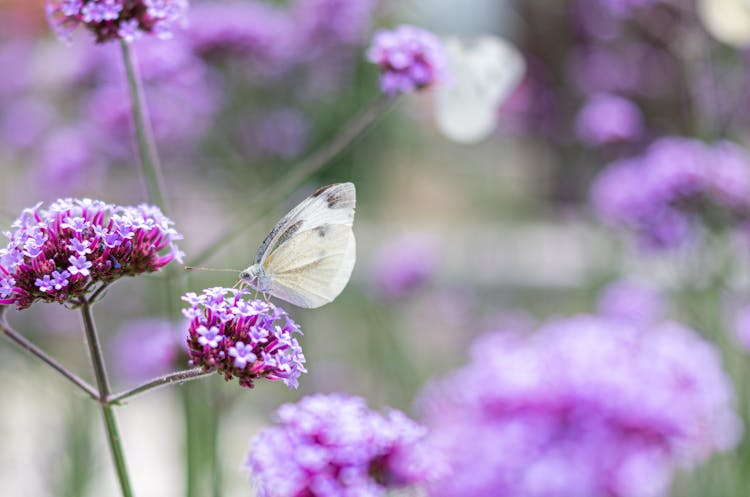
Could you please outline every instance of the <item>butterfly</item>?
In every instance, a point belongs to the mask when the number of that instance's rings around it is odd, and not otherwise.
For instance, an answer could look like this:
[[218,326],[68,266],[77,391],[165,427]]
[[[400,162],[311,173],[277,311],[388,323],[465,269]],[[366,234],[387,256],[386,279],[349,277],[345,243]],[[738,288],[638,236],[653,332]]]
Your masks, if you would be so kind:
[[438,127],[445,136],[454,141],[467,144],[478,142],[487,137],[496,128],[497,122],[498,108],[520,82],[525,71],[525,65],[523,57],[513,45],[497,37],[486,35],[478,38],[469,46],[454,38],[446,39],[445,43],[450,74],[447,81],[435,87],[435,117]]
[[331,302],[341,293],[349,280],[356,260],[356,245],[352,227],[354,218],[356,196],[355,185],[347,182],[327,185],[318,189],[296,206],[277,223],[260,245],[252,265],[241,272],[239,276],[242,283],[303,308],[316,308]]

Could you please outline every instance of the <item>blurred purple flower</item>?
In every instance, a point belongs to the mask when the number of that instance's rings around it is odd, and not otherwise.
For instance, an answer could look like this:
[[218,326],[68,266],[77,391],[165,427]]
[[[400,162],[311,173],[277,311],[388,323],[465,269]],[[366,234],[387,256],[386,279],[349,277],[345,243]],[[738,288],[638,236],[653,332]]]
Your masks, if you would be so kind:
[[12,149],[23,150],[37,144],[40,138],[51,126],[55,116],[52,107],[40,99],[22,97],[11,101],[6,105],[0,105],[0,142]]
[[421,444],[427,431],[398,410],[390,410],[383,414],[369,410],[363,399],[339,394],[306,396],[296,404],[283,404],[276,412],[276,426],[264,430],[254,439],[245,465],[250,469],[260,497],[287,497],[314,496],[318,497],[355,496],[385,497],[391,489],[422,483],[433,475],[437,467],[433,455],[428,453]]
[[613,13],[611,9],[600,0],[573,0],[571,8],[571,12],[572,20],[578,32],[587,37],[602,41],[608,41],[614,39],[619,33],[622,22],[621,18]]
[[[140,70],[146,91],[149,114],[156,136],[162,148],[178,149],[195,141],[210,127],[221,101],[219,88],[207,66],[193,54],[182,40],[172,40],[165,42],[145,40],[137,45]],[[116,57],[106,57],[114,47],[90,49],[90,56],[97,61],[96,68],[97,84],[87,96],[84,106],[88,115],[85,121],[94,123],[107,142],[112,144],[108,151],[116,157],[131,157],[132,120],[131,109],[126,87],[122,83],[122,69]],[[191,102],[187,107],[184,102]]]
[[173,27],[183,25],[188,7],[188,0],[47,0],[46,7],[48,22],[55,33],[62,39],[68,41],[76,28],[81,25],[94,34],[97,43],[120,39],[130,42],[140,37],[141,34],[151,34],[163,39],[172,37]]
[[102,163],[96,158],[97,154],[94,146],[95,138],[90,129],[70,128],[59,128],[47,136],[40,144],[39,156],[36,165],[32,170],[33,175],[44,189],[54,193],[62,193],[78,185],[85,179],[87,183],[92,183],[96,170],[101,168]]
[[747,352],[750,352],[750,305],[745,305],[738,310],[735,315],[733,330],[735,337],[741,348]]
[[624,42],[614,45],[591,44],[572,52],[570,63],[571,78],[575,81],[580,91],[586,95],[602,93],[615,93],[631,95],[641,95],[653,98],[672,94],[674,86],[681,76],[673,58],[663,50],[644,43],[630,42]]
[[364,41],[371,27],[377,0],[294,0],[290,8],[290,14],[294,30],[292,34],[296,39],[297,49],[300,57],[310,59],[319,57],[322,52],[347,46],[358,45]]
[[187,341],[191,365],[202,366],[205,371],[215,370],[224,376],[227,381],[237,377],[241,386],[252,388],[256,379],[282,380],[289,388],[297,388],[299,376],[307,371],[304,367],[305,358],[294,334],[301,334],[301,330],[282,308],[261,300],[247,300],[248,292],[218,287],[205,289],[202,294],[189,293],[181,298],[190,305],[182,312],[190,321]]
[[711,196],[720,204],[733,211],[743,213],[750,210],[750,157],[746,150],[730,142],[724,141],[718,143],[714,148],[713,154],[712,171],[708,178],[708,188]]
[[286,12],[266,3],[250,2],[213,3],[199,4],[191,8],[190,17],[195,20],[188,29],[187,40],[200,57],[243,56],[249,59],[257,71],[266,75],[274,75],[284,73],[292,61],[293,52],[291,36],[300,28],[294,25]]
[[114,353],[114,366],[117,372],[122,376],[133,381],[142,381],[171,372],[181,351],[181,344],[183,337],[176,326],[171,321],[156,319],[136,319],[127,322],[117,330],[113,339],[111,348]]
[[618,280],[611,283],[603,289],[599,297],[597,309],[600,316],[612,319],[618,319],[638,325],[648,325],[663,319],[665,312],[665,303],[662,294],[655,288],[647,284],[628,280]]
[[[44,210],[40,209],[41,203],[24,211],[12,226],[12,230],[4,233],[9,240],[7,247],[0,250],[0,305],[14,305],[19,309],[26,309],[36,301],[76,304],[81,297],[85,297],[102,285],[125,276],[157,271],[174,259],[181,260],[182,254],[173,242],[182,238],[172,227],[172,221],[165,217],[157,207],[145,205],[123,207],[89,199],[59,199]],[[74,238],[80,242],[87,241],[86,247],[91,247],[90,253],[81,245],[73,243]]]
[[374,290],[379,297],[391,300],[396,300],[406,297],[425,285],[434,274],[438,260],[438,251],[436,241],[430,237],[423,235],[407,234],[387,241],[380,246],[370,268],[370,279]]
[[631,142],[640,138],[643,133],[643,117],[637,106],[627,99],[618,96],[606,94],[598,94],[591,97],[580,111],[576,120],[576,130],[579,138],[588,145],[598,146],[616,142]]
[[675,467],[689,468],[706,460],[715,452],[729,450],[738,444],[743,427],[735,411],[732,384],[722,368],[719,351],[692,331],[674,322],[645,326],[590,316],[551,321],[528,337],[507,333],[489,334],[475,341],[470,364],[427,387],[420,400],[437,454],[445,456],[452,471],[430,488],[434,497],[503,495],[521,497],[565,496],[576,497],[653,497],[666,495]]
[[447,56],[441,40],[431,33],[422,29],[408,25],[402,25],[390,31],[382,30],[376,33],[367,54],[368,60],[378,65],[381,71],[380,87],[383,92],[387,94],[407,93],[428,87],[438,82],[444,77],[447,61]]
[[300,156],[307,146],[310,124],[303,114],[291,108],[281,108],[270,112],[261,118],[259,124],[254,130],[254,135],[251,139],[253,151],[263,157],[290,159]]
[[652,6],[663,1],[664,0],[599,0],[602,4],[608,8],[614,13],[620,15],[625,15],[629,14],[636,9]]
[[674,248],[690,238],[690,225],[702,219],[710,223],[717,216],[701,217],[712,206],[724,212],[724,217],[731,222],[748,218],[750,214],[750,198],[745,194],[750,191],[750,157],[739,147],[725,141],[712,146],[696,140],[676,137],[668,137],[655,141],[642,156],[615,162],[607,166],[596,179],[591,190],[592,203],[602,219],[616,226],[624,227],[635,232],[645,246],[657,248]]

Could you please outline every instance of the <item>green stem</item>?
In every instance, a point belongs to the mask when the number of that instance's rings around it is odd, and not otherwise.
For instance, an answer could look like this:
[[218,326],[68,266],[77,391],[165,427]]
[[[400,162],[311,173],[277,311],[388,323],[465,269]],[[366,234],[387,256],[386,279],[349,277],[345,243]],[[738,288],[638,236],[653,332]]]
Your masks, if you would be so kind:
[[96,389],[47,354],[8,325],[3,316],[4,307],[0,305],[0,330],[12,341],[29,353],[38,358],[51,367],[72,383],[82,390],[84,393],[94,400],[99,401],[99,394]]
[[107,401],[110,393],[110,388],[102,351],[92,314],[91,305],[88,301],[83,301],[80,307],[92,365],[99,390],[99,401],[108,437],[110,447],[123,497],[134,497],[128,475],[121,439],[113,408]]
[[158,155],[149,118],[140,76],[133,55],[127,42],[120,39],[121,49],[127,77],[138,147],[142,169],[142,174],[147,186],[149,198],[152,204],[158,205],[166,214],[167,208],[165,201],[162,174]]
[[244,206],[243,211],[248,210],[261,213],[257,216],[250,216],[248,222],[244,225],[239,227],[234,225],[208,245],[203,251],[196,256],[192,262],[195,266],[200,265],[216,252],[218,248],[224,246],[251,227],[254,222],[273,208],[272,201],[277,198],[287,195],[345,150],[376,123],[380,117],[392,108],[398,97],[382,95],[356,116],[335,135],[333,139],[314,152],[293,169],[288,175],[253,198],[249,206]]
[[204,371],[201,367],[188,370],[175,372],[156,378],[148,382],[134,388],[121,393],[109,396],[107,400],[107,404],[117,404],[128,398],[133,397],[154,389],[169,385],[176,385],[213,374],[215,374],[215,371]]

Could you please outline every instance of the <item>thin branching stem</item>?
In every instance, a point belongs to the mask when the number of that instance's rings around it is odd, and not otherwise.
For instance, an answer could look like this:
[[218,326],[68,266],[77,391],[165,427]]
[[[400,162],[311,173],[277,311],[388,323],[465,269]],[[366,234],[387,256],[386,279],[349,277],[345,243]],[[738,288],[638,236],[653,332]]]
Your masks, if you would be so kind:
[[240,234],[252,227],[256,220],[269,212],[273,207],[273,200],[288,195],[305,181],[324,167],[345,150],[376,123],[380,117],[392,108],[398,97],[382,95],[343,127],[332,139],[292,169],[290,173],[275,184],[264,190],[251,200],[251,204],[243,209],[248,209],[259,214],[250,217],[249,222],[239,227],[235,225],[219,236],[194,258],[192,265],[201,265],[221,247],[227,244]]
[[8,325],[3,316],[3,307],[0,307],[0,328],[7,338],[32,355],[36,357],[55,370],[85,393],[89,397],[98,402],[99,400],[99,392],[92,386],[51,357]]
[[143,384],[129,390],[109,396],[107,400],[107,404],[118,404],[127,399],[167,385],[176,385],[207,376],[216,373],[213,371],[205,371],[201,368],[194,368],[192,369],[175,372],[156,378]]
[[90,301],[84,300],[80,308],[92,365],[99,390],[99,401],[106,428],[109,443],[122,493],[123,497],[133,497],[133,494],[128,474],[120,435],[112,405],[108,403],[110,389],[101,346],[94,322]]

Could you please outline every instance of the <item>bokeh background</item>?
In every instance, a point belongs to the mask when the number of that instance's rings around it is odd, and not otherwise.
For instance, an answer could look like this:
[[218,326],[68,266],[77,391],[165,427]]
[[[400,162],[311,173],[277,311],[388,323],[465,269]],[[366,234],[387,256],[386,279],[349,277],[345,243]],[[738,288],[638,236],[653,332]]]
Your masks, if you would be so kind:
[[[737,398],[736,411],[747,424],[750,319],[742,319],[750,287],[749,253],[744,202],[750,203],[750,164],[743,149],[750,122],[750,83],[741,15],[724,6],[738,24],[728,33],[710,23],[694,0],[379,0],[191,1],[190,25],[169,41],[140,40],[134,44],[165,173],[171,217],[182,234],[187,263],[241,269],[249,265],[261,240],[281,215],[319,185],[346,180],[356,183],[358,260],[349,286],[335,302],[317,310],[287,309],[305,332],[302,342],[309,370],[298,390],[288,391],[281,383],[261,382],[250,391],[216,376],[135,398],[117,412],[137,496],[253,495],[243,463],[251,439],[281,403],[312,393],[338,391],[366,397],[371,407],[393,406],[420,418],[414,403],[427,382],[467,363],[471,343],[482,334],[507,330],[523,333],[550,319],[599,311],[602,288],[624,277],[660,294],[664,316],[689,326],[717,347]],[[0,227],[6,230],[22,208],[72,195],[128,204],[144,201],[118,46],[96,45],[83,35],[67,45],[55,39],[45,21],[43,1],[0,0]],[[434,124],[431,92],[404,96],[342,154],[290,193],[268,196],[305,156],[322,146],[379,97],[377,68],[365,60],[365,50],[376,29],[409,22],[442,36],[494,33],[518,47],[528,66],[522,82],[497,109],[498,129],[480,144],[459,146],[441,135]],[[0,494],[19,497],[113,495],[116,485],[96,406],[6,342],[0,349]],[[736,205],[712,198],[673,203],[681,218],[656,227],[590,200],[598,175],[616,160],[647,157],[652,145],[675,135],[712,148],[720,140],[732,141],[732,160],[741,171],[726,181],[738,189]],[[158,374],[187,367],[180,303],[157,275],[117,282],[96,310],[115,387],[121,390]],[[89,373],[78,313],[54,305],[38,304],[23,312],[9,311],[11,324],[85,378]],[[671,495],[748,496],[749,445],[739,440],[704,464],[677,469]],[[234,284],[232,274],[202,272],[181,276],[186,290]],[[696,159],[687,145],[663,159],[676,167]],[[621,195],[630,199],[646,179]],[[670,228],[690,225],[676,236]]]

